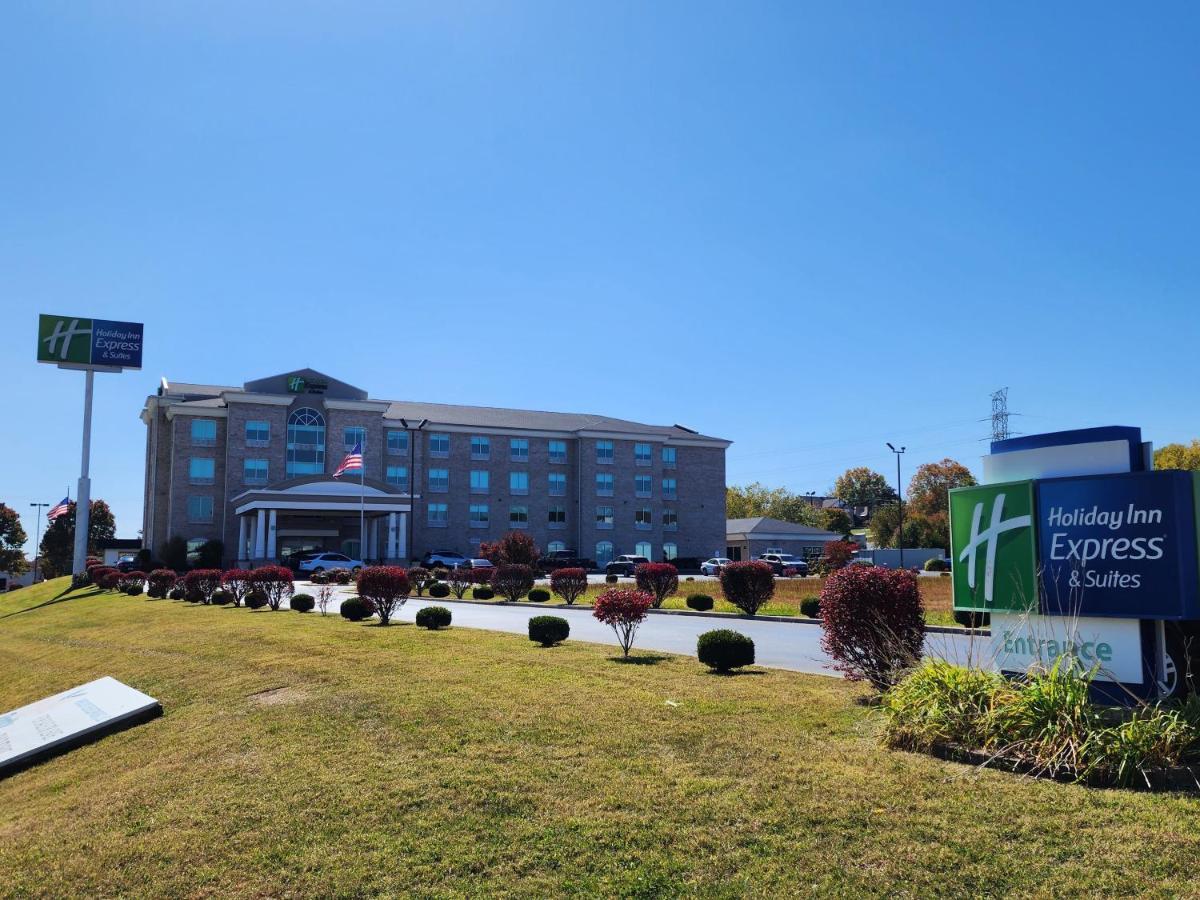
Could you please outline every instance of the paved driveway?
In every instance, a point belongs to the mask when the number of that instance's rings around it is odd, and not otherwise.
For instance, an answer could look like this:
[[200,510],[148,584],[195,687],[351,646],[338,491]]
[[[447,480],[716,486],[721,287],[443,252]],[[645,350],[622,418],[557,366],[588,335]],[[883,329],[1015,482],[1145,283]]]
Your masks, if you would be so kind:
[[[731,616],[691,616],[651,613],[640,627],[634,646],[634,652],[658,651],[695,656],[698,635],[714,628],[731,628],[751,637],[755,643],[757,665],[815,674],[834,675],[827,657],[820,650],[821,627],[817,624],[742,619]],[[590,609],[575,609],[563,606],[550,606],[544,609],[496,604],[481,604],[412,598],[406,603],[396,619],[412,623],[418,610],[424,606],[443,605],[452,611],[454,626],[473,628],[527,635],[528,618],[547,613],[564,617],[570,624],[570,639],[618,646],[613,630],[594,619]],[[926,653],[957,661],[965,661],[971,653],[971,641],[963,634],[928,634],[926,644]],[[330,607],[334,615],[342,599],[352,594],[351,588],[342,588]],[[975,639],[975,656],[979,655],[979,639]]]

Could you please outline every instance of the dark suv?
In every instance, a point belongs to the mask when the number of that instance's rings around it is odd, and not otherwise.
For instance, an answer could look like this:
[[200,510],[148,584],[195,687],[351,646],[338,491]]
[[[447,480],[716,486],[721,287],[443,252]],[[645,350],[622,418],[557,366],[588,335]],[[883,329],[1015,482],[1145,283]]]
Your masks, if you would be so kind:
[[636,567],[643,564],[647,564],[651,561],[644,556],[630,555],[621,555],[608,564],[605,569],[606,575],[614,575],[632,577],[635,573]]

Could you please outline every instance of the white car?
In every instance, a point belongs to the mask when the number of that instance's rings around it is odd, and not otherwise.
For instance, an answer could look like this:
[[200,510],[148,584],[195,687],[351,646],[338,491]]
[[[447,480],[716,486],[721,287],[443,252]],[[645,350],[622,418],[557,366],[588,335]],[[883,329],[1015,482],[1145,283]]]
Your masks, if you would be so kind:
[[719,576],[722,568],[732,561],[727,558],[715,557],[707,560],[700,565],[700,570],[703,575],[710,576]]
[[297,566],[298,572],[317,573],[335,569],[346,569],[356,573],[366,565],[361,561],[353,559],[343,554],[332,552],[308,554],[301,558]]

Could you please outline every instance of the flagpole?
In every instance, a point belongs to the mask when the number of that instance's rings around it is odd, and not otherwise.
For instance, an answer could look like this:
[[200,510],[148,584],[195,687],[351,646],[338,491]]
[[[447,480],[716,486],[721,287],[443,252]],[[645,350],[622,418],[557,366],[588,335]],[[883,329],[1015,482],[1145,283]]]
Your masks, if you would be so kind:
[[365,496],[365,456],[360,458],[360,559],[366,560],[365,552],[366,548],[365,541],[365,520],[364,516]]

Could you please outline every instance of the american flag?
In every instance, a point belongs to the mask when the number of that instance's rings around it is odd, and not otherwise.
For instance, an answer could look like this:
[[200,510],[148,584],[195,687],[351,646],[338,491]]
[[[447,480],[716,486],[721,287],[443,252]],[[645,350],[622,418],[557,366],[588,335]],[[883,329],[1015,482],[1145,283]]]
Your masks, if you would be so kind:
[[49,510],[47,514],[47,521],[52,522],[60,516],[66,514],[69,510],[71,503],[68,497],[64,497],[60,502]]
[[337,477],[349,471],[357,472],[361,472],[363,468],[361,441],[358,441],[350,452],[345,457],[333,474],[333,477]]

